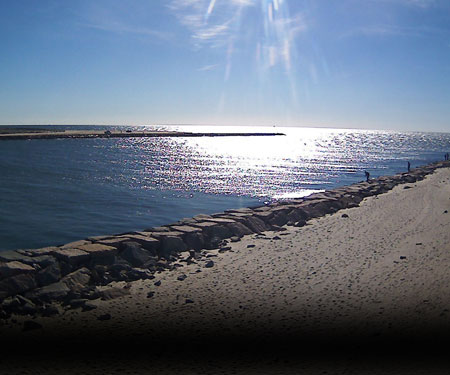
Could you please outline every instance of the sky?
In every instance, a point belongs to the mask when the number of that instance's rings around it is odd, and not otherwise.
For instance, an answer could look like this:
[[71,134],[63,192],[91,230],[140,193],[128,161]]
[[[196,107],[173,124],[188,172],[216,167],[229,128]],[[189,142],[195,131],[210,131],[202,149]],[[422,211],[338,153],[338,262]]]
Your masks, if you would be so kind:
[[0,0],[0,124],[123,124],[130,125],[185,124],[325,127],[450,132],[450,1],[446,0],[72,0]]

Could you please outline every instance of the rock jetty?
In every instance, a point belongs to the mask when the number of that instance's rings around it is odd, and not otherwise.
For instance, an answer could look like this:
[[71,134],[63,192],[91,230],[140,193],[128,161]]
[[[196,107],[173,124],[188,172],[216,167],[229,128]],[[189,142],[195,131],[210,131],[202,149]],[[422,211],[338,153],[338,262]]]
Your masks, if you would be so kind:
[[285,135],[284,133],[266,132],[234,132],[230,133],[222,132],[197,132],[175,131],[130,131],[122,131],[108,130],[104,131],[92,130],[88,130],[42,131],[24,131],[22,128],[19,132],[8,132],[0,133],[0,140],[22,140],[45,139],[58,139],[109,138],[131,138],[154,137],[218,137],[241,136],[276,136]]
[[[105,291],[102,287],[116,281],[132,281],[140,279],[153,279],[158,272],[175,269],[175,262],[193,262],[207,255],[207,251],[213,249],[230,250],[226,243],[238,241],[245,235],[267,231],[281,231],[285,225],[304,226],[311,219],[334,213],[342,209],[358,206],[364,198],[387,192],[399,184],[412,183],[421,180],[438,168],[450,167],[450,162],[438,162],[393,176],[386,176],[315,194],[302,198],[276,202],[258,207],[234,209],[211,215],[203,214],[171,224],[128,233],[92,237],[60,246],[0,252],[0,319],[8,319],[13,314],[52,316],[71,308],[81,308],[86,311],[96,307],[90,301],[98,298],[109,299],[126,293],[126,289],[110,288]],[[214,267],[212,260],[207,267]]]

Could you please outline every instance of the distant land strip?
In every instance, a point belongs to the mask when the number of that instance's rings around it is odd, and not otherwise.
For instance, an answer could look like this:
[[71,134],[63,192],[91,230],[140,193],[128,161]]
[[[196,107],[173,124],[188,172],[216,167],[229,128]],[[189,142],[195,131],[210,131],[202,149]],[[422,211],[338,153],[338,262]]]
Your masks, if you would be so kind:
[[283,133],[254,132],[221,133],[215,132],[202,133],[198,132],[161,131],[102,131],[94,131],[84,130],[80,131],[54,131],[32,132],[29,131],[11,132],[0,133],[0,140],[21,140],[42,139],[79,138],[112,138],[145,137],[211,137],[244,136],[277,136],[286,135]]

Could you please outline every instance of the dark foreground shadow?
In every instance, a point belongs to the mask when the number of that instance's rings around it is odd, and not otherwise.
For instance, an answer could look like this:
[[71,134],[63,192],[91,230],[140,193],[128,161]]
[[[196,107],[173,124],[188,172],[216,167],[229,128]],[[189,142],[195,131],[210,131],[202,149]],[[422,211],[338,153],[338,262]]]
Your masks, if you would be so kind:
[[170,330],[135,333],[137,327],[130,327],[130,333],[90,329],[77,336],[68,335],[63,332],[34,335],[3,336],[2,340],[8,347],[1,352],[0,367],[5,374],[45,373],[128,374],[167,373],[207,374],[218,373],[284,374],[450,374],[449,331],[447,326],[430,325],[405,332],[379,332],[375,328],[358,331],[351,324],[335,327],[331,332],[289,326],[288,332],[274,327],[265,327],[249,332],[218,329],[199,331],[193,328],[180,331]]

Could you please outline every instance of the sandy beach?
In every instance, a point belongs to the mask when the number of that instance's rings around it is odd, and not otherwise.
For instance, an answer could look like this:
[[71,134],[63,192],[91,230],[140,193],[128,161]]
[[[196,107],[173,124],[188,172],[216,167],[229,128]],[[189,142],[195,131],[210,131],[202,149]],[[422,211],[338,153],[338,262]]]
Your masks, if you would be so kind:
[[[59,316],[35,319],[43,328],[22,331],[24,316],[2,328],[2,336],[16,355],[0,359],[3,374],[34,373],[57,374],[62,372],[111,374],[120,373],[218,373],[227,368],[237,373],[428,373],[445,374],[449,369],[442,351],[448,343],[450,324],[450,168],[442,168],[418,182],[399,185],[387,193],[364,199],[359,206],[311,220],[305,227],[284,226],[282,231],[248,235],[222,249],[204,251],[205,256],[194,262],[186,261],[188,253],[181,255],[176,270],[157,273],[154,279],[115,283],[106,287],[109,293],[105,300],[95,300],[96,308],[90,311],[71,310]],[[29,354],[25,362],[18,358],[25,351]],[[44,353],[52,353],[52,361],[44,360]]]

